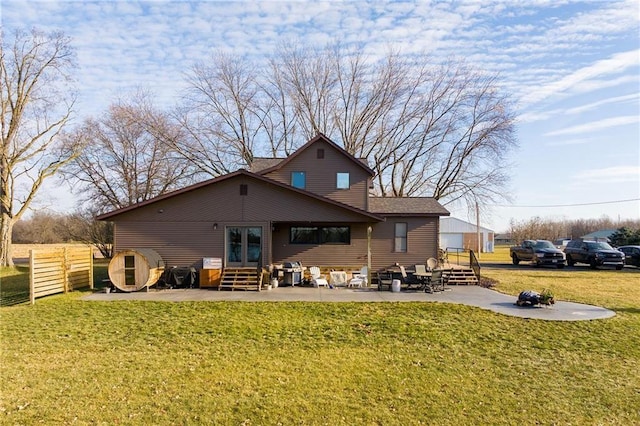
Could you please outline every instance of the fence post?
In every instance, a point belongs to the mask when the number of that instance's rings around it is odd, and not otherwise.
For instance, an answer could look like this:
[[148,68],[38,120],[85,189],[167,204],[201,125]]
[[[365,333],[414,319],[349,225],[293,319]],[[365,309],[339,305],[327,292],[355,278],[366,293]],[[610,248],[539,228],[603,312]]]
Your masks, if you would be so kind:
[[89,249],[89,260],[90,258],[89,267],[89,279],[90,289],[93,290],[94,288],[93,266],[93,247],[89,245],[88,251]]
[[62,261],[63,261],[62,267],[63,275],[63,286],[64,292],[65,294],[69,292],[68,266],[68,251],[67,247],[63,247],[63,257]]
[[29,264],[30,268],[29,277],[30,285],[29,283],[30,303],[31,305],[35,304],[35,291],[34,268],[34,264],[35,266],[33,249],[29,249]]

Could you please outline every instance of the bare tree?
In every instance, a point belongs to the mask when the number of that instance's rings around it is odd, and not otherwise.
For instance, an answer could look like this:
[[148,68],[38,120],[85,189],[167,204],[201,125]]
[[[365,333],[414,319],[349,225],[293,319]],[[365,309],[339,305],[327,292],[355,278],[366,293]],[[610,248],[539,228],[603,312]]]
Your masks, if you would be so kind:
[[277,61],[270,59],[269,66],[263,75],[264,81],[259,85],[263,95],[263,101],[258,103],[258,108],[261,114],[264,136],[268,141],[268,154],[274,157],[287,156],[293,152],[300,142],[297,137],[299,132],[299,117],[287,91],[287,83],[283,72]]
[[257,104],[259,91],[254,70],[248,62],[239,57],[218,52],[211,57],[210,65],[203,62],[196,64],[187,76],[189,87],[185,100],[185,105],[178,116],[181,123],[187,131],[189,136],[179,148],[180,152],[203,172],[212,176],[216,176],[247,165],[251,166],[256,148],[256,139],[262,127],[262,116],[264,112]]
[[428,56],[407,56],[391,51],[376,58],[365,57],[362,48],[345,49],[338,44],[322,49],[313,49],[296,46],[280,48],[268,61],[269,66],[259,75],[251,70],[261,68],[231,56],[217,55],[210,67],[196,66],[189,80],[191,111],[199,111],[197,126],[190,126],[197,147],[183,151],[195,153],[208,164],[219,165],[210,174],[214,175],[231,170],[233,165],[250,164],[254,155],[262,150],[273,156],[289,155],[297,146],[320,132],[341,143],[348,152],[359,158],[366,158],[375,172],[375,192],[382,196],[431,196],[445,204],[462,202],[471,205],[503,199],[508,178],[505,158],[515,145],[514,116],[508,94],[501,92],[497,75],[487,75],[460,62],[450,61],[444,64],[433,64]]
[[640,220],[627,219],[622,221],[618,220],[613,220],[606,216],[600,218],[565,220],[561,220],[546,218],[542,218],[537,216],[530,219],[521,221],[511,220],[509,231],[514,241],[520,241],[526,239],[541,239],[554,240],[562,238],[580,238],[585,235],[593,232],[610,229],[628,229],[640,233]]
[[332,59],[333,53],[329,48],[322,50],[317,50],[302,48],[295,46],[287,48],[283,46],[280,50],[277,59],[279,68],[282,72],[282,76],[286,85],[285,92],[288,97],[298,119],[298,124],[302,131],[302,136],[306,141],[319,133],[332,134],[335,126],[334,116],[335,110],[337,80]]
[[41,210],[29,216],[27,219],[23,218],[14,224],[12,240],[15,243],[28,243],[47,244],[64,242],[69,241],[68,235],[66,232],[66,216],[58,213]]
[[82,125],[66,136],[66,141],[72,145],[81,145],[87,147],[70,165],[66,173],[68,179],[80,183],[83,199],[101,207],[99,213],[112,209],[122,208],[151,198],[190,183],[193,176],[192,165],[173,149],[184,136],[182,129],[166,114],[156,109],[152,103],[150,94],[140,90],[127,101],[121,100],[111,105],[101,120],[86,119]]
[[95,218],[101,211],[97,208],[91,207],[78,210],[72,214],[67,216],[66,227],[66,232],[70,239],[95,246],[105,258],[111,258],[113,255],[113,222],[101,221],[96,221]]
[[428,56],[405,57],[398,52],[391,51],[378,60],[366,59],[360,50],[346,50],[339,46],[321,51],[283,51],[280,58],[288,86],[287,94],[291,97],[306,137],[319,131],[329,135],[339,132],[340,140],[347,151],[356,156],[368,158],[376,173],[376,192],[383,196],[401,196],[424,195],[434,197],[445,204],[463,199],[472,204],[502,197],[506,179],[504,159],[511,148],[515,146],[514,117],[508,95],[500,92],[497,76],[486,75],[460,62],[451,61],[442,65],[431,65]]
[[0,124],[2,131],[2,146],[0,158],[0,266],[12,266],[12,227],[30,207],[43,183],[58,172],[79,153],[77,146],[69,145],[61,149],[58,136],[69,120],[75,99],[74,90],[70,87],[72,70],[75,66],[74,55],[69,38],[58,32],[48,34],[35,30],[15,32],[12,42],[5,39],[4,30],[1,35],[0,68]]

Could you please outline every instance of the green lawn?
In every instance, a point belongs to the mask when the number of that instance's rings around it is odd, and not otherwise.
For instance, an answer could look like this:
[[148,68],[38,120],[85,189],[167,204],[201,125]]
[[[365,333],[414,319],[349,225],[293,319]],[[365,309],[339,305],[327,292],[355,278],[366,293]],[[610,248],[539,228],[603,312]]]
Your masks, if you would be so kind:
[[264,303],[208,302],[169,303],[155,302],[91,302],[79,300],[83,292],[40,299],[34,306],[24,305],[1,309],[0,424],[234,424],[253,425],[290,424],[589,424],[640,424],[640,270],[592,271],[587,268],[538,269],[523,265],[518,268],[483,268],[482,274],[498,281],[497,289],[515,295],[519,290],[551,288],[559,299],[596,303],[618,311],[612,319],[582,322],[548,322],[509,317],[471,307],[434,303]]

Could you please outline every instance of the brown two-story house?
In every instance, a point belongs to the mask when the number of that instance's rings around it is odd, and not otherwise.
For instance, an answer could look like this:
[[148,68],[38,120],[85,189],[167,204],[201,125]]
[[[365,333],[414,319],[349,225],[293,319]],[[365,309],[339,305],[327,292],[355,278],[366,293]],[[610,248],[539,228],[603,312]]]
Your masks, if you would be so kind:
[[432,198],[420,197],[400,198],[371,196],[369,191],[374,173],[365,162],[352,156],[321,133],[285,159],[256,159],[251,171],[241,170],[187,187],[132,206],[101,215],[97,219],[114,221],[114,247],[116,252],[127,249],[150,248],[159,253],[167,266],[194,266],[198,269],[204,257],[223,258],[223,267],[263,266],[297,260],[306,266],[368,265],[367,253],[370,249],[372,271],[379,270],[395,263],[408,265],[425,262],[425,258],[438,256],[439,218],[450,213]]

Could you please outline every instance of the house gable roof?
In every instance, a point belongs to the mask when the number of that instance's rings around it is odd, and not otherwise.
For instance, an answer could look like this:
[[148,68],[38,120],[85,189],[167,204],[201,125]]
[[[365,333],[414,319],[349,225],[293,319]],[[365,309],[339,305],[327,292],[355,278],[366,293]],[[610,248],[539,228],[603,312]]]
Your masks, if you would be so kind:
[[369,220],[378,221],[384,220],[381,216],[357,208],[325,197],[320,196],[311,192],[289,186],[260,175],[241,169],[241,170],[211,179],[174,191],[153,198],[130,206],[103,214],[96,217],[97,220],[110,220],[119,215],[162,201],[193,191],[212,185],[232,179],[239,176],[244,176],[261,181],[282,189],[308,197],[320,202],[341,208],[365,217]]
[[438,201],[431,197],[371,197],[369,200],[369,211],[384,216],[449,216],[449,211],[444,208]]
[[374,176],[375,172],[366,164],[366,160],[358,159],[332,141],[322,133],[318,133],[315,137],[310,140],[304,145],[287,157],[283,159],[277,158],[257,158],[252,165],[251,170],[256,173],[263,175],[279,169],[297,158],[300,154],[319,141],[323,141],[339,152],[359,167],[366,171],[370,176]]

